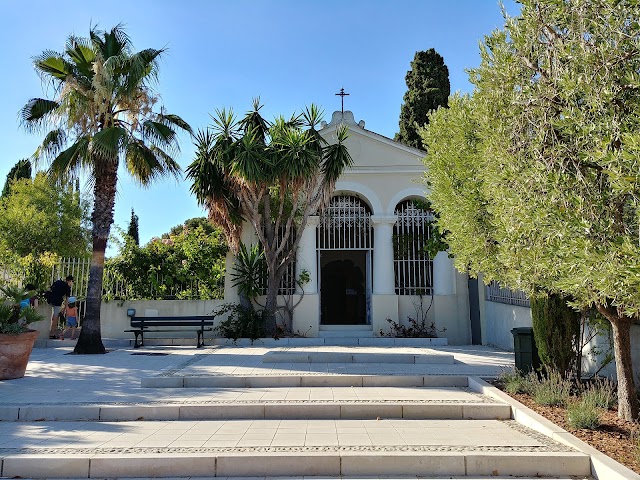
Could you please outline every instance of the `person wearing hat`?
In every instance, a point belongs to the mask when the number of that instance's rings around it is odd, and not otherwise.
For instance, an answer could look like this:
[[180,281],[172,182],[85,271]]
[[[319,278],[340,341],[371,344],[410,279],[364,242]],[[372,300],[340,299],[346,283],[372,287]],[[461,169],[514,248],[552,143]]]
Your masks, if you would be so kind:
[[70,295],[66,308],[66,327],[60,336],[60,340],[64,340],[66,333],[71,329],[71,338],[72,340],[76,338],[75,334],[78,323],[77,319],[78,317],[78,311],[76,303],[76,297]]
[[52,305],[52,313],[50,329],[50,339],[55,339],[57,328],[59,315],[65,298],[69,298],[71,295],[71,289],[74,279],[72,275],[68,275],[64,281],[60,279],[55,281],[52,285],[49,292],[45,292],[45,297],[50,305]]

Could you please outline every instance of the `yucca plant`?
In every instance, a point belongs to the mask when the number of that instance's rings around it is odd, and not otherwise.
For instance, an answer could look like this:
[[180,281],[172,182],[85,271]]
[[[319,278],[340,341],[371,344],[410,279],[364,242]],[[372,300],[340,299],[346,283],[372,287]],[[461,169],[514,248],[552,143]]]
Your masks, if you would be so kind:
[[31,307],[21,307],[20,302],[28,297],[29,292],[22,288],[14,286],[5,286],[0,288],[1,293],[4,298],[4,302],[0,304],[0,334],[9,334],[16,335],[29,331],[28,324],[42,320],[44,318]]

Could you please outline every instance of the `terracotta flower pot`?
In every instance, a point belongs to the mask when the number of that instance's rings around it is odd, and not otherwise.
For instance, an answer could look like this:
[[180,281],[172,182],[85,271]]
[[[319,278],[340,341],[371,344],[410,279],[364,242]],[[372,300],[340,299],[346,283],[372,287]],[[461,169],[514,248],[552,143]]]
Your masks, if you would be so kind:
[[40,333],[34,329],[18,335],[0,334],[0,380],[5,380],[21,378],[25,375],[26,368],[34,343]]

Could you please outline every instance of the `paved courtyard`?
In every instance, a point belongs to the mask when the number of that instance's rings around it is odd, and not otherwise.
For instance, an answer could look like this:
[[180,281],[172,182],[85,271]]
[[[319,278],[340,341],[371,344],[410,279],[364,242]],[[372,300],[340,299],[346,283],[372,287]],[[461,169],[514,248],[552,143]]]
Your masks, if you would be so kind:
[[408,347],[274,346],[257,343],[252,346],[211,346],[199,349],[188,346],[115,348],[103,356],[70,355],[71,347],[35,348],[24,379],[0,382],[0,451],[3,477],[62,478],[188,477],[325,478],[420,478],[472,478],[546,475],[550,478],[587,478],[591,473],[588,455],[514,419],[510,404],[478,387],[481,377],[493,377],[513,365],[513,354],[485,347]]

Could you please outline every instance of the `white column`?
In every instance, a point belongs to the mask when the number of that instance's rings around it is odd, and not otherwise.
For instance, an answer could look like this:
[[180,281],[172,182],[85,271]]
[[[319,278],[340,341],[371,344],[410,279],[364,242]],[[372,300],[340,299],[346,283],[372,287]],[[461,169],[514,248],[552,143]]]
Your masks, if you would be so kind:
[[435,295],[456,295],[456,283],[455,268],[453,265],[453,259],[449,258],[448,253],[443,251],[437,253],[433,261],[433,290]]
[[375,215],[370,218],[373,224],[374,235],[373,256],[373,294],[390,294],[395,295],[395,286],[394,263],[393,245],[392,241],[393,227],[397,219],[397,216],[381,216]]
[[309,273],[309,282],[302,286],[305,294],[318,294],[317,271],[317,226],[319,222],[319,216],[310,216],[304,229],[302,235],[298,248],[296,260],[296,278],[298,278],[301,272],[306,269]]

